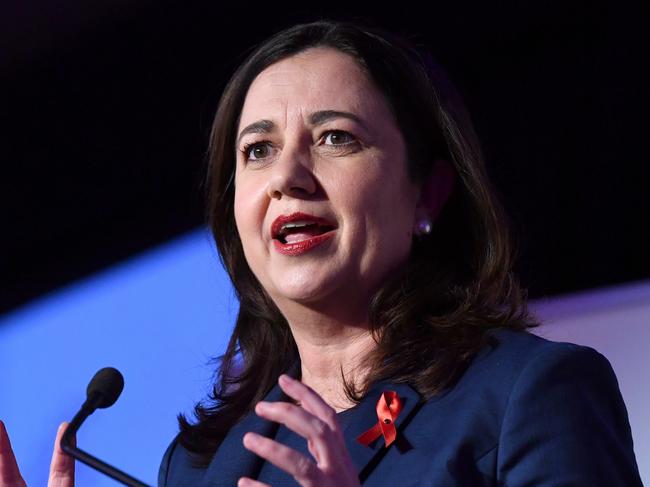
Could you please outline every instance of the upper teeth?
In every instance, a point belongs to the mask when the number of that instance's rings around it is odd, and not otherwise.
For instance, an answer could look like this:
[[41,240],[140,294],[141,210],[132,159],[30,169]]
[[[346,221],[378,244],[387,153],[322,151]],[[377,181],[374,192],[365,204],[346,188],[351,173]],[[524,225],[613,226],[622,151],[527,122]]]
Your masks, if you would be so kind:
[[294,222],[286,223],[282,225],[281,230],[286,230],[286,229],[303,227],[316,224],[312,221],[296,221]]

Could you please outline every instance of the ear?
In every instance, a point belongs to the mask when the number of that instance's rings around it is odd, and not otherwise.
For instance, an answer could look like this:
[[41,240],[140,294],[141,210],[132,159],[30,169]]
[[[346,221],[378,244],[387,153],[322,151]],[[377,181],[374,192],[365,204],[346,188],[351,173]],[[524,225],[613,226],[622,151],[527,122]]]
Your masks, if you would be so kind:
[[455,172],[451,163],[444,159],[437,159],[434,163],[429,175],[422,185],[418,204],[416,208],[416,221],[428,218],[432,223],[436,220],[453,189],[455,177]]

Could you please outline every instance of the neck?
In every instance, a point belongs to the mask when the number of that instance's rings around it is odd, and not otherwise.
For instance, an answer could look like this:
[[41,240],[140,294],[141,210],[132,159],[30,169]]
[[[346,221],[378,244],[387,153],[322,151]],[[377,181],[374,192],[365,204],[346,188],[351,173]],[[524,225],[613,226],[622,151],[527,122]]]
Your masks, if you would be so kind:
[[367,376],[364,360],[368,353],[375,348],[376,344],[370,333],[367,315],[351,316],[341,316],[340,311],[328,313],[321,309],[293,304],[288,307],[284,306],[282,311],[288,322],[297,345],[301,361],[301,380],[318,394],[333,408],[338,412],[355,405],[345,396],[344,380],[359,388]]

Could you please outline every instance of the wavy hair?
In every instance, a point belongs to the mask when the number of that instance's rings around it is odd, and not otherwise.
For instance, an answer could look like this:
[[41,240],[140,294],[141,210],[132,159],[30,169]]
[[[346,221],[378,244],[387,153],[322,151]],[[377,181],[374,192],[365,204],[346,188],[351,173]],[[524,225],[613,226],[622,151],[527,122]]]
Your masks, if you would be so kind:
[[513,251],[506,217],[488,180],[479,143],[463,103],[441,68],[424,52],[405,39],[380,29],[347,22],[323,20],[289,27],[260,44],[237,69],[222,94],[210,136],[206,184],[207,216],[222,262],[231,279],[240,304],[236,323],[225,354],[220,357],[212,393],[195,407],[194,422],[179,414],[179,441],[193,455],[196,466],[206,466],[229,429],[250,411],[300,357],[287,322],[247,265],[234,217],[234,185],[236,128],[248,89],[258,74],[272,64],[312,47],[329,47],[352,56],[385,96],[406,143],[409,175],[415,181],[424,181],[436,159],[443,158],[452,163],[455,173],[455,186],[429,236],[414,240],[408,262],[372,298],[369,311],[371,330],[378,346],[366,357],[369,373],[364,384],[355,386],[344,381],[349,399],[358,403],[373,382],[387,379],[411,384],[426,400],[453,384],[487,340],[486,330],[499,327],[523,330],[536,325],[526,309],[526,296],[513,273]]

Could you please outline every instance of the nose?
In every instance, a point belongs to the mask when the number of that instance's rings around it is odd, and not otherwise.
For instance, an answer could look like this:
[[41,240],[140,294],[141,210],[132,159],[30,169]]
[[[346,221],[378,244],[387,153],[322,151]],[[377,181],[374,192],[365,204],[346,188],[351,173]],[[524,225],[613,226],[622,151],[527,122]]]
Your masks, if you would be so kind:
[[270,175],[267,186],[267,193],[270,198],[279,200],[284,197],[299,198],[305,198],[314,194],[317,189],[317,183],[312,170],[312,165],[309,157],[301,153],[297,150],[292,150],[287,147],[285,147],[273,166]]

